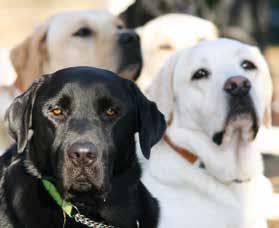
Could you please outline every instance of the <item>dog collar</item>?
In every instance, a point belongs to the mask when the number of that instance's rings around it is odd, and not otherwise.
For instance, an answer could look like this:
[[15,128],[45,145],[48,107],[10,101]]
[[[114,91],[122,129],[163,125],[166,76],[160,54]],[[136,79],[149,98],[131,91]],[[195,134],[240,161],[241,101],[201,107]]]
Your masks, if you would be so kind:
[[193,164],[198,160],[198,157],[186,149],[178,146],[173,143],[170,138],[166,133],[163,137],[164,141],[174,150],[190,163]]
[[[174,150],[190,163],[193,164],[198,160],[198,157],[192,153],[188,151],[188,150],[178,146],[173,143],[166,133],[163,137],[164,141]],[[231,181],[237,184],[241,184],[249,182],[252,179],[239,180],[241,179],[235,179]],[[199,168],[206,170],[205,164],[201,161],[200,160]]]
[[[103,228],[116,228],[115,226],[107,225],[103,223],[97,222],[94,221],[86,217],[80,213],[79,212],[78,208],[71,203],[63,199],[62,197],[55,186],[52,182],[42,177],[41,173],[38,170],[35,166],[32,161],[28,160],[24,160],[24,166],[28,174],[40,180],[43,186],[48,193],[55,202],[62,210],[67,216],[73,219],[78,223],[82,224],[88,227]],[[137,227],[139,227],[139,223],[137,220]]]
[[56,203],[63,211],[65,213],[70,217],[72,218],[72,213],[74,206],[69,202],[63,199],[60,194],[57,190],[54,184],[50,182],[50,181],[46,179],[42,179],[41,181],[45,189]]
[[[75,206],[71,203],[63,199],[53,183],[46,179],[41,179],[43,185],[45,189],[56,203],[62,210],[65,214],[72,218],[78,223],[80,223],[88,227],[105,228],[115,228],[114,226],[106,225],[102,223],[96,222],[90,219],[79,213],[79,211],[76,206]],[[75,209],[76,213],[73,212]]]

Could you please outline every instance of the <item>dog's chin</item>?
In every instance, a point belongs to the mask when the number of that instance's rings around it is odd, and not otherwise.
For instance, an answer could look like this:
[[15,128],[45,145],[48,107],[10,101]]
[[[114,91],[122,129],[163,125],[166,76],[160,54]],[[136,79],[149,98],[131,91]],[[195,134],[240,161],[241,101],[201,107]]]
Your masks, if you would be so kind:
[[87,197],[94,198],[92,197],[96,198],[101,197],[106,194],[106,190],[102,185],[101,187],[97,186],[93,183],[89,181],[75,181],[65,188],[64,194],[64,198],[67,200],[83,201],[84,198],[89,198]]
[[84,192],[88,192],[92,191],[93,187],[93,185],[89,182],[76,182],[72,184],[70,188],[70,191],[73,192],[78,192],[76,193],[81,192],[81,193]]
[[140,62],[136,63],[131,63],[131,64],[120,67],[117,73],[123,78],[136,81],[141,72],[142,67],[142,63]]

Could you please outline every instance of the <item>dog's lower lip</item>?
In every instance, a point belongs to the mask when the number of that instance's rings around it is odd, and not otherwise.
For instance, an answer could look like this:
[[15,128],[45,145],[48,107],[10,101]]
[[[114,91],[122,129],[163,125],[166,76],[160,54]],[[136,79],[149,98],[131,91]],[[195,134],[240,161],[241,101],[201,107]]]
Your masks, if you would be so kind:
[[218,145],[218,146],[222,144],[224,133],[224,131],[219,131],[221,132],[218,132],[214,134],[212,139],[215,144]]
[[78,193],[84,192],[88,192],[92,189],[93,185],[92,184],[88,182],[84,182],[76,181],[69,190],[69,194],[70,193],[74,195]]

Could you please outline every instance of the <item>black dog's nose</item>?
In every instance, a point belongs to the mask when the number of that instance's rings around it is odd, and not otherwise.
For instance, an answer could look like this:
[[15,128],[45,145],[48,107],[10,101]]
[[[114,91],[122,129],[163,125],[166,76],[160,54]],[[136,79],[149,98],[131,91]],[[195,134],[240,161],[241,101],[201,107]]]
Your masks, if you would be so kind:
[[128,31],[120,33],[119,38],[119,44],[123,46],[127,45],[131,45],[139,43],[139,38],[138,34],[133,31]]
[[96,161],[97,157],[97,147],[92,143],[87,142],[83,143],[76,143],[72,144],[68,150],[68,155],[71,160],[75,165],[79,165],[79,166],[83,165],[87,166],[91,164]]
[[227,93],[233,96],[243,96],[247,95],[251,88],[251,84],[249,80],[246,78],[242,76],[234,76],[232,77],[231,77],[225,82],[224,89]]

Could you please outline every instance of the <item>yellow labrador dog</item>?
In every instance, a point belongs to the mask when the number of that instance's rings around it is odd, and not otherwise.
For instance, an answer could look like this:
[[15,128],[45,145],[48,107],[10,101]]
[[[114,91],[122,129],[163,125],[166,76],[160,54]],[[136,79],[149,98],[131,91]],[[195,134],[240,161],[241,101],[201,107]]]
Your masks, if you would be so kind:
[[88,11],[79,11],[62,13],[52,17],[38,28],[24,41],[11,51],[11,59],[18,76],[17,81],[17,85],[20,89],[24,90],[29,87],[32,81],[39,76],[46,73],[50,73],[62,68],[81,65],[92,66],[107,69],[119,74],[123,77],[128,79],[135,80],[138,76],[141,70],[142,62],[139,38],[135,32],[124,28],[123,22],[118,18],[106,11],[99,11],[92,10]]
[[142,72],[138,82],[141,88],[146,89],[154,77],[159,71],[168,58],[173,54],[181,49],[195,45],[202,41],[216,39],[218,36],[218,28],[211,22],[195,16],[184,14],[168,14],[152,20],[142,27],[138,28],[137,31],[141,38],[143,54],[144,64]]
[[263,57],[257,48],[230,39],[218,39],[216,40],[203,42],[192,48],[186,49],[174,55],[167,63],[159,75],[148,90],[148,94],[151,99],[157,102],[159,108],[164,114],[168,122],[168,126],[165,136],[153,150],[150,161],[146,166],[143,181],[154,196],[158,198],[161,206],[161,212],[159,228],[167,228],[171,227],[180,228],[263,228],[267,227],[266,220],[267,205],[272,195],[271,185],[263,175],[263,168],[261,156],[257,149],[256,138],[259,127],[270,122],[270,112],[272,85],[267,65]]

